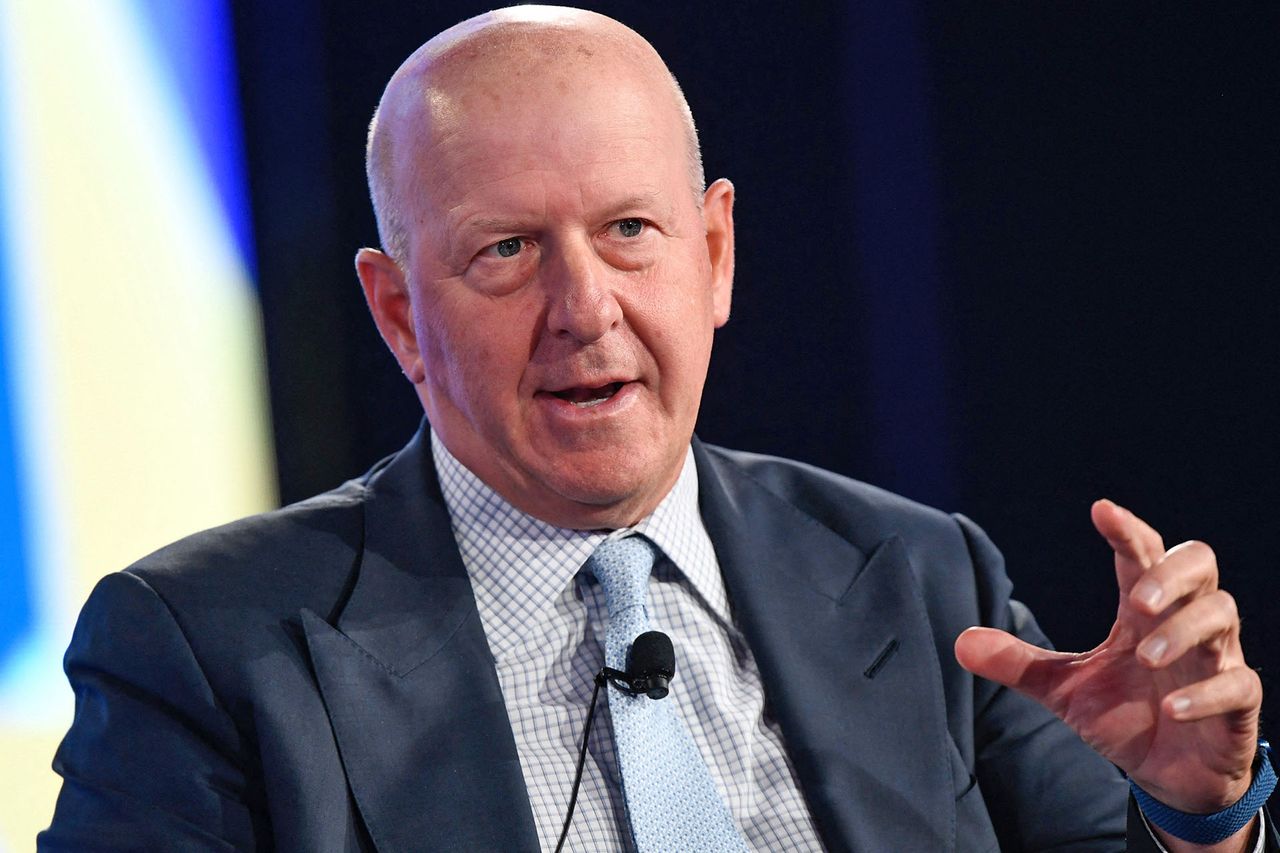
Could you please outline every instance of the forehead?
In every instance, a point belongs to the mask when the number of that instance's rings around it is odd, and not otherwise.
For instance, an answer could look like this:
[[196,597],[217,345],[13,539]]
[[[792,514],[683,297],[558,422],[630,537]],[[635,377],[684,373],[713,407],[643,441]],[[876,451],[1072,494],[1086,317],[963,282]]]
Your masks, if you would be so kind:
[[468,187],[507,171],[564,171],[588,179],[614,169],[651,174],[656,180],[672,167],[678,172],[685,159],[679,136],[663,126],[661,115],[651,107],[650,99],[623,86],[595,85],[564,91],[558,86],[507,87],[501,92],[473,93],[449,119],[436,125],[430,139],[432,151],[424,164],[430,186],[457,191],[459,181]]
[[487,183],[518,173],[564,174],[583,184],[616,178],[662,184],[673,179],[686,189],[689,157],[684,121],[666,70],[629,57],[573,50],[566,56],[516,50],[512,55],[456,57],[433,78],[422,94],[420,119],[405,127],[401,163],[413,171],[407,178],[419,195],[446,206]]

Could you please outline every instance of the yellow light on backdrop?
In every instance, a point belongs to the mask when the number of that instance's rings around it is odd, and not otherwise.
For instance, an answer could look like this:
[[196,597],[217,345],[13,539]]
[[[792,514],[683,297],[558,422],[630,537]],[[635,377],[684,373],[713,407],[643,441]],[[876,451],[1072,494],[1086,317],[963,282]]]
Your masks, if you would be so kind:
[[11,850],[34,849],[34,833],[48,823],[58,782],[48,764],[71,715],[72,697],[58,667],[75,615],[96,579],[187,533],[275,505],[258,307],[251,281],[182,104],[132,3],[16,0],[0,11],[0,63],[5,199],[11,315],[8,319],[24,481],[37,627],[0,671],[0,755],[5,756],[4,790],[0,795],[0,847]]

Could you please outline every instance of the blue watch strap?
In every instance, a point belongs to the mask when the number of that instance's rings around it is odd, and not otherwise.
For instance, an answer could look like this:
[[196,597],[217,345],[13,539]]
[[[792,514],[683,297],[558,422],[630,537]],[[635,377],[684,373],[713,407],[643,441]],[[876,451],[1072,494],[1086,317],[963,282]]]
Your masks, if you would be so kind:
[[1255,760],[1253,780],[1248,790],[1236,803],[1216,813],[1203,815],[1181,812],[1159,802],[1130,779],[1130,789],[1140,809],[1150,822],[1177,838],[1197,844],[1212,844],[1229,838],[1248,824],[1264,805],[1276,787],[1277,777],[1270,759],[1270,744],[1261,739]]

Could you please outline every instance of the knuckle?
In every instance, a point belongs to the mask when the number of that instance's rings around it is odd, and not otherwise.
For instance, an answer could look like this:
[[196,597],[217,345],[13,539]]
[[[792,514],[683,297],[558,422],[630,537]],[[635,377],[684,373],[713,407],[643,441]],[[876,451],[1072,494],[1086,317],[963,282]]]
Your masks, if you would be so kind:
[[1216,555],[1210,546],[1204,542],[1199,540],[1191,540],[1182,544],[1179,548],[1185,551],[1195,558],[1197,562],[1202,562],[1216,567]]
[[1218,571],[1215,553],[1210,546],[1200,540],[1190,540],[1176,546],[1168,552],[1162,563],[1171,575],[1197,578],[1206,586],[1216,586]]
[[1242,671],[1244,697],[1249,704],[1260,704],[1262,699],[1262,684],[1257,672],[1250,668],[1246,667],[1241,667]]
[[1235,599],[1229,592],[1219,589],[1214,594],[1215,601],[1224,619],[1228,624],[1237,622],[1239,617],[1238,606]]
[[1254,670],[1244,664],[1230,668],[1204,686],[1210,695],[1231,697],[1232,704],[1243,707],[1260,704],[1263,692],[1260,678]]

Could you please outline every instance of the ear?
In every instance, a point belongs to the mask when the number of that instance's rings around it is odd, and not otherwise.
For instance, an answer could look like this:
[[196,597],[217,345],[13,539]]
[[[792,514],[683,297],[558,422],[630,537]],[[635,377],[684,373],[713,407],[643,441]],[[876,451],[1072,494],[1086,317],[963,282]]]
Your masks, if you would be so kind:
[[711,266],[711,280],[715,325],[718,329],[728,321],[730,313],[734,267],[734,232],[733,217],[734,187],[727,179],[721,178],[712,183],[705,192],[703,202],[703,219],[705,224],[707,245]]
[[395,357],[403,373],[415,385],[425,380],[425,370],[418,346],[413,319],[408,283],[399,265],[385,253],[371,248],[361,248],[355,258],[356,269],[368,305],[378,330]]

